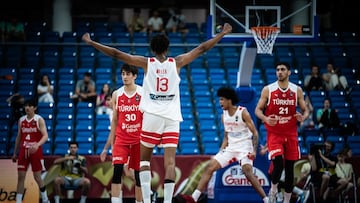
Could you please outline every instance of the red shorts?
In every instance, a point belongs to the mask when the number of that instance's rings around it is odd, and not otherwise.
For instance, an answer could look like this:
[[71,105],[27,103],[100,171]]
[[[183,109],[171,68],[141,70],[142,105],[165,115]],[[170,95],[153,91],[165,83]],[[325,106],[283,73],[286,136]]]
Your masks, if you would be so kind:
[[270,132],[268,132],[267,138],[267,142],[269,155],[269,159],[273,159],[275,157],[279,155],[283,155],[284,159],[287,160],[296,160],[300,159],[300,150],[299,148],[297,136],[286,136]]
[[18,170],[21,171],[26,171],[31,163],[32,172],[34,172],[41,171],[43,167],[42,166],[41,159],[42,161],[43,157],[42,147],[37,148],[39,149],[35,152],[36,153],[30,154],[27,148],[22,147],[20,150],[18,160]]
[[129,168],[131,168],[137,171],[139,171],[140,167],[140,143],[136,144],[130,145],[114,145],[112,151],[112,163],[115,164],[128,164]]

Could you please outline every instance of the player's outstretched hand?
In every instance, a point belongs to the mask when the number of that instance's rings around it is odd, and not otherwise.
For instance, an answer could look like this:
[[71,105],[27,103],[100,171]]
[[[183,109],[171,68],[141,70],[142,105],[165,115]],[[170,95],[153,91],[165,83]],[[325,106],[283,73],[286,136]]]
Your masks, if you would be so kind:
[[231,33],[232,29],[232,27],[229,23],[225,23],[223,26],[222,32],[226,34]]
[[84,35],[83,33],[82,40],[87,43],[90,42],[91,42],[90,34],[89,33],[85,33]]

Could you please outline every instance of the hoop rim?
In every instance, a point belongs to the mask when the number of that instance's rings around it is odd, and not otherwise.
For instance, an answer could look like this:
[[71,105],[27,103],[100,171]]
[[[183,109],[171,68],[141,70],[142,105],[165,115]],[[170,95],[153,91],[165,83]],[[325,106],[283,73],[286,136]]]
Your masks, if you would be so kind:
[[271,26],[253,26],[255,27],[251,27],[251,30],[255,32],[264,31],[268,31],[275,32],[280,30],[280,28]]

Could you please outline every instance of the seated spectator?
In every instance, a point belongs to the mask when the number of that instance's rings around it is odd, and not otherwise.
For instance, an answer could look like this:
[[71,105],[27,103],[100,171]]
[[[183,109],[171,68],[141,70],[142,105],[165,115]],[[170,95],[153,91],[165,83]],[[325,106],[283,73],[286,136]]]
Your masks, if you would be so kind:
[[348,193],[354,186],[353,182],[352,184],[353,178],[353,168],[351,163],[347,163],[346,160],[349,156],[349,148],[345,148],[339,152],[337,156],[338,161],[336,165],[335,170],[337,177],[339,178],[337,182],[339,185],[343,185],[343,187],[336,188],[338,189],[335,193],[335,195],[338,195],[341,191],[344,199],[348,199]]
[[146,28],[144,20],[140,15],[141,14],[141,10],[139,8],[135,8],[133,12],[133,15],[129,23],[128,24],[128,30],[130,34],[133,34],[135,32],[142,32],[146,31],[145,28]]
[[314,90],[320,90],[324,89],[324,82],[320,74],[319,67],[316,65],[312,65],[311,69],[311,73],[305,76],[304,83],[305,90],[309,91]]
[[313,118],[314,110],[309,97],[307,94],[305,97],[305,101],[307,106],[309,110],[309,114],[308,118],[304,120],[304,121],[300,123],[300,132],[301,132],[305,129],[312,129],[316,126],[315,125]]
[[335,72],[338,77],[338,82],[336,86],[335,84],[335,89],[340,90],[346,90],[346,92],[349,88],[348,82],[346,76],[342,74],[341,69],[340,67],[336,67],[335,70]]
[[53,103],[54,101],[53,95],[53,91],[54,87],[50,83],[48,75],[45,74],[41,76],[41,79],[39,85],[38,83],[37,90],[38,102],[48,102]]
[[106,100],[108,98],[107,96],[112,93],[111,92],[109,84],[103,84],[101,91],[97,96],[96,105],[96,113],[99,114],[108,114],[109,112],[109,106]]
[[77,103],[78,101],[83,102],[90,102],[96,104],[97,95],[96,91],[95,84],[94,80],[92,79],[92,75],[90,72],[86,72],[84,75],[83,79],[77,81],[76,85],[75,94],[70,97],[75,101],[73,102]]
[[323,73],[322,77],[324,81],[326,89],[326,90],[330,91],[331,90],[347,90],[348,88],[348,84],[347,80],[345,76],[341,74],[340,68],[335,69],[333,64],[332,63],[328,63],[327,66],[327,72]]
[[321,131],[329,129],[339,128],[340,126],[340,120],[336,109],[332,109],[331,107],[331,103],[330,98],[325,98],[323,102],[323,108],[318,109],[316,113],[317,120],[318,124],[318,127]]
[[15,17],[14,16],[8,24],[7,22],[6,31],[6,41],[25,41],[25,31],[24,24],[21,22]]
[[156,32],[163,32],[164,30],[163,20],[161,16],[159,15],[159,11],[157,10],[153,10],[152,13],[151,17],[149,18],[147,23],[148,31],[149,33]]
[[79,146],[77,142],[69,142],[69,154],[65,154],[65,156],[58,158],[54,160],[54,164],[61,164],[61,170],[58,177],[54,178],[54,187],[55,195],[54,197],[55,203],[60,203],[60,197],[62,193],[62,189],[69,190],[73,190],[74,188],[79,189],[81,188],[81,196],[80,203],[85,203],[90,187],[90,180],[85,176],[88,172],[86,164],[86,158],[83,156],[78,154],[78,148]]
[[329,194],[329,186],[334,186],[330,182],[331,176],[336,176],[335,169],[336,164],[337,160],[335,156],[331,155],[334,148],[334,143],[329,141],[325,141],[324,145],[315,145],[311,146],[310,153],[308,157],[311,167],[311,181],[315,186],[319,188],[318,197],[321,201],[319,202],[326,202]]
[[19,120],[21,116],[25,115],[25,111],[24,106],[25,98],[19,93],[15,93],[6,99],[6,100],[10,105],[11,109],[11,113],[9,121],[9,129],[12,129],[13,125]]
[[171,16],[167,22],[166,27],[165,27],[167,32],[179,32],[183,34],[186,34],[188,31],[187,27],[186,29],[185,17],[181,12],[181,10],[179,9],[175,9],[175,11],[172,9],[170,9],[169,12],[171,15]]

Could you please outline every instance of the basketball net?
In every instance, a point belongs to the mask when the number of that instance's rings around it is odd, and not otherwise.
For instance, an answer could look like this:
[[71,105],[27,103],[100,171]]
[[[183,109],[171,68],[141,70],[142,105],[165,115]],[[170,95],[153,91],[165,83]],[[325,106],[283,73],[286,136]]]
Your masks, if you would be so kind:
[[254,38],[257,45],[257,53],[260,54],[272,54],[273,47],[276,39],[280,31],[280,29],[276,27],[266,26],[260,26],[258,27],[252,27],[251,30],[252,33]]

